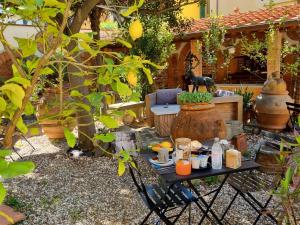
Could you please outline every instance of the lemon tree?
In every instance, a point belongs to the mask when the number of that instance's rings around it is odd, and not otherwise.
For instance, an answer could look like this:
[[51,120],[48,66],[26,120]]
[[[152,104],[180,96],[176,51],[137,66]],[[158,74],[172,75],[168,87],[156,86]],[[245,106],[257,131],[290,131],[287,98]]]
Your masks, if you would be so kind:
[[[1,20],[6,21],[12,14],[16,16],[16,20],[23,19],[33,21],[39,33],[37,35],[26,38],[15,38],[18,46],[12,46],[4,35],[5,25],[0,28],[0,41],[10,56],[13,63],[13,78],[5,82],[0,88],[0,97],[1,105],[0,112],[1,116],[9,120],[4,141],[4,147],[12,148],[12,137],[17,131],[25,134],[30,130],[22,119],[22,114],[30,115],[36,113],[31,98],[37,86],[44,86],[40,81],[56,74],[60,91],[59,113],[51,115],[51,119],[57,119],[64,127],[64,133],[69,146],[74,147],[78,139],[66,125],[77,119],[77,126],[87,126],[81,119],[82,115],[88,115],[94,121],[98,120],[109,130],[117,128],[120,124],[119,119],[124,113],[135,116],[133,112],[129,111],[123,112],[118,111],[107,114],[99,112],[101,101],[110,93],[98,89],[97,85],[104,85],[118,94],[123,101],[140,101],[140,94],[131,88],[138,84],[137,71],[143,71],[150,85],[153,81],[149,66],[159,69],[163,68],[138,55],[132,54],[128,55],[110,51],[104,50],[108,45],[119,43],[130,49],[133,45],[127,40],[120,37],[110,41],[93,39],[93,33],[67,33],[67,25],[72,11],[71,7],[74,2],[70,0],[63,1],[47,0],[36,2],[29,0],[19,2],[11,1],[4,5]],[[101,135],[93,133],[92,137],[81,129],[77,129],[79,134],[88,138],[93,144],[96,150],[105,151],[100,143],[114,141],[114,135],[110,133]],[[121,13],[124,17],[133,17],[144,2],[139,1]],[[133,19],[134,28],[132,39],[136,39],[142,35],[143,31],[142,24],[138,23],[138,19]],[[105,63],[101,65],[91,65],[86,63],[100,55]],[[119,165],[132,160],[123,153],[113,156],[119,159]],[[64,89],[62,78],[67,76],[72,86],[68,89]],[[89,57],[84,60],[79,60],[78,56],[84,53]],[[73,101],[64,101],[63,94],[71,97]],[[81,81],[74,84],[72,77],[79,77]],[[62,19],[59,24],[53,18],[59,15]],[[96,79],[86,79],[92,76]]]

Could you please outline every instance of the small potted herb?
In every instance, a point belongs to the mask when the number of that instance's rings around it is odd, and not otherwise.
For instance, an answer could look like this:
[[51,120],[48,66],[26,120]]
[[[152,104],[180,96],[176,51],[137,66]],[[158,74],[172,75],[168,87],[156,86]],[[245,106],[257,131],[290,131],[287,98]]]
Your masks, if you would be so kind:
[[211,105],[210,103],[213,98],[213,96],[212,94],[207,92],[203,93],[197,92],[182,92],[178,97],[179,103],[181,104],[181,108],[188,109],[192,109],[197,110],[197,109],[205,107],[206,109],[206,106]]

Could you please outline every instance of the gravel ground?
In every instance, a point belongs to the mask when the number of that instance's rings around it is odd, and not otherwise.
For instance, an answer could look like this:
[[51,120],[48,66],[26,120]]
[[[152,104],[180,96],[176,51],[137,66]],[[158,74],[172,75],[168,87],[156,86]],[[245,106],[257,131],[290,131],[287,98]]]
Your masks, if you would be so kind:
[[[17,200],[17,205],[20,211],[26,213],[27,219],[19,224],[26,225],[115,225],[138,224],[148,212],[137,192],[128,174],[126,174],[122,177],[117,177],[117,165],[115,161],[105,157],[88,158],[84,157],[76,160],[68,157],[65,153],[67,148],[66,143],[62,141],[56,142],[51,142],[44,136],[28,138],[32,144],[38,149],[32,153],[31,148],[25,141],[18,141],[17,146],[21,155],[25,155],[24,159],[34,161],[37,167],[34,173],[7,181],[6,186],[8,189],[10,198]],[[238,197],[226,218],[231,224],[244,225],[252,224],[256,215],[254,211],[243,201]],[[217,212],[221,213],[232,197],[234,193],[232,189],[226,184],[220,196],[217,200],[214,208]],[[140,160],[141,171],[145,175],[147,182],[151,183],[157,180],[151,168],[142,160]],[[193,205],[192,210],[192,224],[197,224],[201,213]],[[214,186],[208,186],[198,185],[201,193],[211,190]],[[254,194],[260,199],[265,199],[268,194],[260,192]],[[177,224],[187,224],[187,212]],[[269,220],[263,219],[257,224],[272,224]],[[253,137],[248,139],[255,143]],[[204,224],[210,224],[207,220]]]

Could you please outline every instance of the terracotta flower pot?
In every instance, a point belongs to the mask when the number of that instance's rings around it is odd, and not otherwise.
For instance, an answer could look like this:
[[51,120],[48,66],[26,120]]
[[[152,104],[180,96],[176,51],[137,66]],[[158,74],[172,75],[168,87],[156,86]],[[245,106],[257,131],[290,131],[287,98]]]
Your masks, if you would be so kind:
[[225,124],[221,116],[215,109],[215,104],[192,103],[194,104],[185,104],[181,105],[181,110],[175,118],[171,128],[171,132],[173,139],[184,137],[189,138],[193,140],[197,140],[202,141],[216,137],[225,138],[226,136],[226,129]]
[[[75,128],[76,124],[72,121],[68,121],[63,124],[57,116],[58,115],[60,110],[59,107],[59,89],[55,88],[56,89],[46,89],[42,100],[37,106],[37,117],[42,128],[44,134],[50,139],[60,139],[64,138],[64,127],[66,127],[72,130]],[[64,94],[64,100],[68,100],[69,96],[68,94]]]

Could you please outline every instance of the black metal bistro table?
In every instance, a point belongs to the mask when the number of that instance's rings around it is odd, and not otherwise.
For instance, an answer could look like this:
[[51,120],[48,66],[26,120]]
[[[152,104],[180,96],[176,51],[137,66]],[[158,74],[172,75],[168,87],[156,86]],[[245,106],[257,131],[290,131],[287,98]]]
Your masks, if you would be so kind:
[[[192,170],[192,173],[190,175],[184,176],[177,175],[175,171],[175,166],[161,167],[157,167],[152,165],[149,161],[150,157],[151,158],[157,155],[153,152],[149,153],[143,153],[141,154],[153,168],[156,173],[169,185],[171,186],[179,182],[186,182],[191,190],[193,190],[198,197],[200,201],[204,206],[204,209],[201,211],[204,213],[200,220],[199,224],[203,224],[202,223],[206,217],[211,219],[208,213],[212,213],[211,214],[217,222],[218,224],[222,224],[223,217],[221,220],[212,209],[212,207],[218,195],[225,183],[230,174],[257,169],[261,166],[252,160],[243,159],[241,167],[235,169],[227,168],[223,165],[222,169],[214,169],[210,168],[197,170]],[[223,179],[219,186],[214,190],[204,195],[201,195],[191,181],[197,179],[202,179],[207,177],[216,176],[218,175],[224,175]],[[207,202],[203,197],[214,193],[211,201]]]

